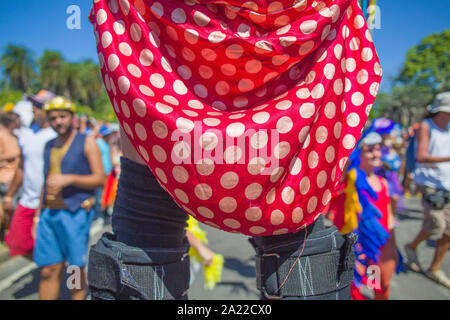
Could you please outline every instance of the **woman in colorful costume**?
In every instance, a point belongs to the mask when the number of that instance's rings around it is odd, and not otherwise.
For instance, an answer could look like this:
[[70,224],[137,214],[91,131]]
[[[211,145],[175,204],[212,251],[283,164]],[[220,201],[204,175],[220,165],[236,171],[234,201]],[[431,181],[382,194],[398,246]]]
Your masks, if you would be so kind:
[[[117,241],[133,247],[146,248],[139,261],[148,261],[148,252],[173,251],[173,256],[163,259],[155,252],[151,263],[163,266],[171,265],[178,276],[162,284],[172,286],[168,290],[152,292],[150,299],[186,298],[184,246],[184,227],[187,214],[213,227],[250,236],[257,253],[257,285],[264,298],[346,298],[348,294],[347,280],[341,279],[338,289],[329,274],[346,277],[349,265],[332,262],[339,253],[346,257],[353,238],[342,238],[324,227],[320,216],[341,176],[344,164],[356,145],[378,90],[382,72],[361,8],[356,0],[313,1],[305,0],[271,2],[259,0],[253,2],[188,0],[164,2],[135,0],[95,0],[90,19],[94,26],[102,74],[106,89],[123,130],[124,159],[113,217],[114,236],[105,235],[91,253],[90,286],[97,296],[104,294],[101,288],[116,292],[110,283],[101,283],[96,275],[101,272],[111,272],[111,277],[118,276],[112,270],[106,271],[101,250],[112,247],[108,241]],[[314,262],[322,266],[329,265],[333,273],[321,274],[326,268],[314,268],[310,286],[298,286],[298,277],[290,277],[293,267],[304,269],[304,258],[325,252],[324,260]],[[324,238],[322,252],[312,251],[311,240],[320,235]],[[161,269],[156,267],[151,275],[161,280]],[[136,294],[147,299],[150,293],[141,288]],[[273,257],[283,257],[284,264],[279,266]]]
[[[391,208],[387,180],[375,174],[374,169],[381,164],[381,148],[382,138],[377,133],[373,132],[368,134],[360,141],[359,146],[353,153],[350,159],[348,174],[342,178],[341,182],[333,196],[329,211],[334,218],[333,222],[341,233],[355,232],[359,237],[355,248],[356,260],[355,277],[352,289],[352,297],[356,300],[366,299],[360,292],[361,285],[366,285],[373,289],[375,299],[380,300],[388,299],[389,295],[391,278],[395,270],[399,270],[401,263],[399,263],[400,257],[395,243],[394,226],[394,218]],[[366,273],[375,269],[367,269],[376,264],[380,269],[372,275],[375,281]],[[381,278],[376,279],[377,273]]]

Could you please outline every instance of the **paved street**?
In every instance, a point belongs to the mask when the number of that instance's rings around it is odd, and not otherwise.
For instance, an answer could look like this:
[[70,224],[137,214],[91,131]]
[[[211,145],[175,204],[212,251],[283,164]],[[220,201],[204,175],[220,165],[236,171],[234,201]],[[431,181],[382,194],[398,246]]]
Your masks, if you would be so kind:
[[[203,289],[203,270],[194,273],[194,281],[189,292],[189,299],[194,300],[253,300],[258,299],[258,293],[255,287],[254,252],[245,236],[226,233],[206,226],[202,226],[208,233],[209,247],[215,251],[221,253],[225,258],[225,264],[222,281],[213,291],[207,291]],[[37,299],[38,277],[38,272],[34,265],[22,258],[14,258],[0,264],[0,299]],[[391,299],[421,300],[427,299],[450,300],[450,290],[434,283],[422,274],[410,271],[393,276],[391,292]],[[411,240],[419,230],[421,225],[421,209],[419,200],[413,199],[406,202],[407,211],[397,214],[399,225],[396,231],[397,244],[402,253],[404,244]],[[419,258],[423,267],[428,267],[433,256],[435,242],[431,240],[419,247]],[[447,254],[443,264],[444,271],[450,276],[450,254]],[[69,293],[63,284],[61,295],[62,300],[70,298]],[[96,242],[101,233],[108,229],[99,230],[92,238],[92,243]]]

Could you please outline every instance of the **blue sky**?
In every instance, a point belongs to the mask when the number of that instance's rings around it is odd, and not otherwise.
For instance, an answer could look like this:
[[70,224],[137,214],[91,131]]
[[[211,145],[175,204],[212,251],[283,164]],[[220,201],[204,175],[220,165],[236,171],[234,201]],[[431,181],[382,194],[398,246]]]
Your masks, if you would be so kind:
[[[67,60],[78,61],[87,58],[97,61],[94,38],[91,25],[87,18],[93,0],[15,0],[13,1],[2,1],[2,7],[0,11],[0,51],[9,43],[24,45],[29,48],[39,57],[44,49],[60,50]],[[381,11],[381,29],[374,31],[374,40],[384,71],[384,77],[381,89],[385,91],[390,89],[390,79],[396,75],[401,68],[407,50],[420,42],[421,39],[432,33],[438,33],[450,28],[450,13],[448,1],[438,0],[377,0]],[[81,10],[81,30],[70,30],[66,28],[66,21],[69,16],[65,10],[71,5],[78,5]]]

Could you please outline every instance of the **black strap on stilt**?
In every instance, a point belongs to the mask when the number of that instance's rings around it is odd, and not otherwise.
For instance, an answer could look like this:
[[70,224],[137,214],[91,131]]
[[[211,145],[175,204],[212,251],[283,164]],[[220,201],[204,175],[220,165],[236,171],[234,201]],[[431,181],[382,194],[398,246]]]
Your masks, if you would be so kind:
[[339,291],[349,286],[353,279],[353,273],[355,260],[353,250],[353,246],[356,240],[356,236],[352,234],[345,236],[345,241],[340,250],[333,251],[321,254],[304,256],[299,257],[301,249],[288,253],[270,253],[258,254],[256,257],[256,267],[257,287],[267,299],[279,299],[287,297],[297,297],[302,298],[326,295]]

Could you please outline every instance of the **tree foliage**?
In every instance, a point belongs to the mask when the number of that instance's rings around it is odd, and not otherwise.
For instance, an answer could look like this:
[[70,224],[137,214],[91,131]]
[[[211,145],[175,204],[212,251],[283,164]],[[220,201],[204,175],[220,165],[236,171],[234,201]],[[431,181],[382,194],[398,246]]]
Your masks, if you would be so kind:
[[404,64],[394,83],[395,85],[389,93],[380,93],[375,100],[373,111],[373,116],[380,117],[388,117],[404,126],[408,126],[420,120],[426,112],[426,107],[432,103],[436,94],[445,91],[450,91],[450,30],[446,30],[439,34],[433,34],[423,39],[420,43],[409,50],[406,55]]
[[1,91],[0,98],[6,102],[16,102],[18,96],[24,93],[34,93],[42,89],[46,89],[51,91],[58,95],[62,95],[73,100],[78,108],[79,112],[95,116],[102,119],[114,121],[114,113],[103,85],[100,70],[98,65],[90,60],[86,60],[79,62],[67,62],[59,51],[45,50],[40,58],[35,61],[32,52],[24,47],[12,45],[8,45],[4,51],[0,58],[0,67],[3,72],[3,80],[1,84]]
[[446,30],[439,34],[433,34],[423,39],[419,45],[413,47],[407,52],[404,66],[397,80],[403,84],[414,85],[425,89],[431,93],[435,94],[439,92],[450,90],[450,30]]

